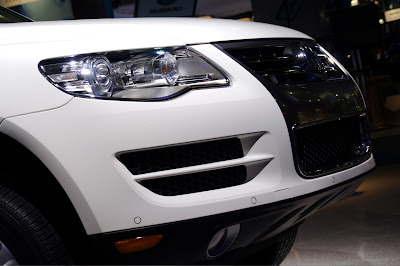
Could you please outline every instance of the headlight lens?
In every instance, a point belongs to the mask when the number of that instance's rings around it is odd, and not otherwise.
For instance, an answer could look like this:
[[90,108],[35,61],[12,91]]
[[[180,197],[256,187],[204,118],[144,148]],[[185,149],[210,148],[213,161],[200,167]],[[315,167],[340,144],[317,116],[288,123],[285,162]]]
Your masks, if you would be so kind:
[[40,71],[52,84],[64,91],[75,96],[109,99],[154,100],[161,100],[168,99],[194,88],[229,86],[229,79],[206,59],[201,55],[184,47],[175,48],[121,51],[79,55],[67,57],[43,60],[39,64]]

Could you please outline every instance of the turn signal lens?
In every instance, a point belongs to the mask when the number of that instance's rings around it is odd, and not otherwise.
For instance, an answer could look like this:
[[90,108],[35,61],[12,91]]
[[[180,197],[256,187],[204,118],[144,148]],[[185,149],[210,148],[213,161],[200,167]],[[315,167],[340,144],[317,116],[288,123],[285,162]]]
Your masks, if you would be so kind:
[[124,254],[143,251],[154,247],[158,245],[162,239],[162,235],[150,235],[152,236],[148,236],[133,238],[128,239],[115,242],[115,246],[119,253]]

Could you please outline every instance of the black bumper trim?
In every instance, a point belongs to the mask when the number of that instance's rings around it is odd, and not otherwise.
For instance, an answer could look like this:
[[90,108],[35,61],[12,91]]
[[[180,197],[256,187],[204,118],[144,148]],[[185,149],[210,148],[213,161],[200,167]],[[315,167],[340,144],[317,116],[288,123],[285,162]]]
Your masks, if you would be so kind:
[[[281,233],[300,224],[306,218],[318,210],[348,197],[352,195],[373,169],[357,177],[322,190],[298,197],[278,202],[220,214],[142,228],[88,236],[89,245],[96,255],[90,258],[90,263],[105,264],[198,264],[205,263],[232,264],[268,246]],[[241,224],[240,232],[235,242],[226,253],[216,259],[212,259],[207,256],[208,244],[215,233],[224,227],[239,223]],[[163,234],[163,239],[158,246],[149,250],[125,255],[118,254],[114,246],[115,241],[154,234]],[[94,257],[99,260],[93,261]]]

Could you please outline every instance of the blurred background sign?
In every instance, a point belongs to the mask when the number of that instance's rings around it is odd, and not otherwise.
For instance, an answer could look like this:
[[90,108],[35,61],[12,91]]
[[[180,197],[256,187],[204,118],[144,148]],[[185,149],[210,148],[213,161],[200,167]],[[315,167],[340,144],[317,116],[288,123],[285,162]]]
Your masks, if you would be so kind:
[[135,17],[191,17],[195,15],[196,0],[137,0],[135,10]]
[[389,10],[384,12],[385,16],[386,23],[387,22],[391,22],[397,20],[399,20],[400,18],[400,8],[396,8],[396,9]]

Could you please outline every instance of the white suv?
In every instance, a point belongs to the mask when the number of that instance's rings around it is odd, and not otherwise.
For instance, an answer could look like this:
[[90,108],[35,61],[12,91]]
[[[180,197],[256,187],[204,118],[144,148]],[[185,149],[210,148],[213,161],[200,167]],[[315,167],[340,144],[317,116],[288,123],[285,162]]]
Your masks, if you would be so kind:
[[[297,229],[304,219],[319,209],[351,195],[375,165],[369,146],[365,104],[357,86],[347,71],[326,51],[308,36],[291,29],[259,23],[227,20],[184,18],[153,18],[46,22],[0,23],[0,73],[1,77],[0,120],[1,167],[0,172],[0,240],[3,244],[4,262],[25,264],[80,263],[133,264],[251,263],[280,264],[293,244]],[[0,8],[0,22],[21,21],[25,19]]]

